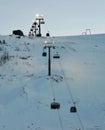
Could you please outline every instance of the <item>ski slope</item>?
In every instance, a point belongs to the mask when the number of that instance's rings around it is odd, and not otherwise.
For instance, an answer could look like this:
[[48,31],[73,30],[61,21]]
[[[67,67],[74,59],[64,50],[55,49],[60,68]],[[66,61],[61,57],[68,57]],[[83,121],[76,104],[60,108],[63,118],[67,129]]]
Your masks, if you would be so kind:
[[[6,44],[0,44],[0,47],[3,48],[0,52],[0,58],[2,55],[4,50],[9,53],[9,59],[4,63],[0,64],[0,130],[104,130],[105,128],[105,34],[97,34],[99,35],[76,36],[58,37],[54,37],[50,39],[54,41],[56,47],[55,49],[51,48],[51,76],[48,76],[48,57],[42,57],[43,49],[43,44],[45,40],[49,40],[44,37],[40,38],[33,38],[33,39],[26,37],[20,39],[10,36],[0,36],[1,41],[5,40]],[[60,109],[54,110],[51,109],[50,106],[53,101],[53,99],[60,104]],[[70,113],[70,107],[75,103],[77,109],[77,113]],[[53,59],[53,55],[57,53],[60,55],[60,59]],[[43,50],[48,53],[48,49]]]

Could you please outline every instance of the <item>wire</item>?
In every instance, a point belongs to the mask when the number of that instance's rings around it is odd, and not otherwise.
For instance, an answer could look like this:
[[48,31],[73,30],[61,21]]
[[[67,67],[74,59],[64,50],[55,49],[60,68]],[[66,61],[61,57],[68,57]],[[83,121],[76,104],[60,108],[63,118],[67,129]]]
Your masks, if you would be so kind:
[[50,84],[51,82],[51,87],[53,96],[53,100],[55,100],[55,94],[53,84],[52,79],[49,81],[51,81]]
[[60,113],[59,114],[59,110],[57,110],[59,119],[60,125],[62,130],[64,130],[63,127],[63,125]]
[[82,130],[84,130],[84,127],[82,121],[78,112],[76,113],[81,126]]
[[[53,101],[55,101],[56,97],[55,98],[55,93],[53,83],[53,78],[51,78],[50,83],[51,83],[51,87],[53,95]],[[63,128],[63,125],[60,113],[59,114],[59,110],[57,110],[58,114],[59,122],[60,122],[61,130],[65,130]]]
[[72,95],[71,90],[68,83],[66,79],[66,76],[61,63],[59,59],[59,61],[60,67],[62,71],[64,78],[65,83],[69,93],[71,99],[73,104],[74,104],[73,96]]
[[[68,91],[71,98],[73,104],[75,105],[74,98],[73,100],[73,95],[72,95],[70,87],[66,79],[66,76],[61,63],[60,60],[58,60],[60,65],[61,70],[64,76],[64,80]],[[82,130],[84,130],[84,127],[82,121],[78,112],[76,112],[77,116],[78,119],[81,126]]]
[[[74,97],[73,99],[73,97],[70,86],[66,79],[66,75],[63,68],[61,63],[60,60],[58,60],[62,73],[64,77],[65,84],[67,88],[67,90],[69,94],[71,100],[75,107]],[[84,127],[81,119],[78,112],[76,112],[77,117],[81,127],[81,130],[84,130]],[[53,86],[53,78],[52,76],[51,89],[52,87],[53,98],[54,96],[53,100],[55,101],[55,94]],[[58,110],[58,115],[61,128],[63,130],[63,125],[61,117],[59,112]]]

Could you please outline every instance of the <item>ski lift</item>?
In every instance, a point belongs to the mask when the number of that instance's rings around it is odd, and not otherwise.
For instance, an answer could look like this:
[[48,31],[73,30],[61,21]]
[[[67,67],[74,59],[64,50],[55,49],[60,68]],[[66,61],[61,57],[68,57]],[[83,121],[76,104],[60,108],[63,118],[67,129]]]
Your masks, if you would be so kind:
[[33,31],[32,27],[30,30],[31,31]]
[[53,58],[58,59],[60,58],[60,56],[57,52],[53,57]]
[[46,37],[49,37],[50,36],[49,31],[47,34],[46,32]]
[[56,102],[52,102],[51,105],[51,109],[60,109],[60,103]]
[[36,31],[39,29],[35,28],[35,32]]
[[46,49],[46,45],[42,48],[45,49]]
[[42,56],[46,57],[48,55],[46,54],[48,53],[44,52],[43,51]]
[[75,105],[73,106],[71,106],[70,111],[70,112],[74,113],[77,112],[77,109]]
[[44,19],[43,21],[42,19],[41,24],[45,24]]
[[29,32],[29,35],[31,35],[31,32]]
[[32,23],[35,25],[37,25],[37,22]]
[[32,29],[35,28],[34,24],[33,26],[32,24]]

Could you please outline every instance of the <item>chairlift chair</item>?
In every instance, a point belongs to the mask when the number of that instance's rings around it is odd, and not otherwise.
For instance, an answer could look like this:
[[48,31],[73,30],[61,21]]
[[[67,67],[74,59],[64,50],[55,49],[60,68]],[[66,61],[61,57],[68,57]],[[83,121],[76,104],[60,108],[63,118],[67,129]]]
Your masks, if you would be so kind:
[[32,24],[32,29],[35,28],[34,24],[33,26]]
[[37,22],[32,23],[35,25],[37,25]]
[[46,54],[48,53],[44,52],[43,51],[42,56],[46,57],[48,55]]
[[60,109],[60,103],[56,102],[52,102],[51,105],[51,109]]
[[33,31],[33,28],[31,28],[30,31]]
[[47,34],[46,32],[46,37],[49,37],[50,36],[49,31]]
[[44,19],[43,21],[42,19],[41,24],[45,24]]
[[46,49],[46,45],[45,46],[44,44],[43,49]]
[[72,106],[70,109],[70,112],[74,113],[78,111],[77,110],[76,106]]
[[57,52],[53,57],[53,58],[58,59],[60,58],[60,56]]

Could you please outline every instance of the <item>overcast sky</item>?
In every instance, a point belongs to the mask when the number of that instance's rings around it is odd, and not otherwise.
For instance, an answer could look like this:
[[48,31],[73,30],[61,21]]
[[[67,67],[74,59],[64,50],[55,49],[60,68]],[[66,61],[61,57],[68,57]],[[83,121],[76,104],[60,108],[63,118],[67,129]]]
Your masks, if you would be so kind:
[[90,28],[92,33],[105,33],[105,0],[0,0],[0,34],[3,35],[7,35],[12,33],[12,30],[17,29],[21,29],[24,33],[24,34],[28,35],[29,30],[33,20],[35,19],[35,15],[38,14],[43,14],[45,19],[46,24],[44,25],[42,25],[42,33],[44,36],[46,32],[50,30],[50,34],[54,36],[59,35],[80,35],[83,31],[84,33],[85,29]]

